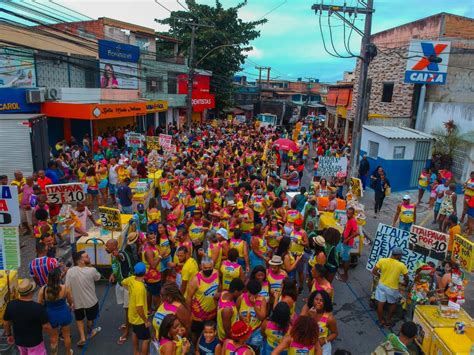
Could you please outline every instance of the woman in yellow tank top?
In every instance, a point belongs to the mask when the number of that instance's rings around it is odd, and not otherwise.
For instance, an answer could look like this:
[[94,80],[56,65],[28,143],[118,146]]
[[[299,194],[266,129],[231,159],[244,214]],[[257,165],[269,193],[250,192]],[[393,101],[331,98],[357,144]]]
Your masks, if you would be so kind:
[[100,203],[99,198],[99,190],[98,186],[99,182],[99,179],[96,174],[95,168],[91,166],[91,167],[88,168],[87,172],[84,177],[84,181],[87,185],[88,206],[90,210],[94,210],[94,202],[97,202],[98,207]]
[[304,354],[307,355],[322,355],[322,352],[320,344],[318,340],[319,332],[314,330],[318,329],[318,322],[309,316],[301,315],[294,322],[289,335],[285,336],[272,353],[279,354],[286,350],[288,355]]
[[183,338],[179,335],[180,329],[183,326],[175,314],[168,314],[163,320],[160,327],[159,338],[160,351],[160,355],[184,355],[188,353],[190,349],[190,345],[189,341],[185,338]]
[[267,304],[264,297],[258,296],[262,288],[262,284],[258,280],[254,279],[248,282],[246,287],[247,291],[238,298],[237,305],[239,312],[239,318],[245,321],[252,329],[252,334],[246,343],[252,346],[257,347],[261,346],[262,340],[262,336],[260,330],[261,323],[266,318],[267,312]]
[[99,181],[98,186],[100,194],[99,199],[99,200],[103,201],[98,203],[105,205],[107,204],[107,200],[108,194],[107,195],[108,177],[108,172],[107,163],[104,159],[103,161],[97,162],[95,167]]
[[331,299],[327,292],[321,290],[312,292],[309,297],[306,305],[304,305],[300,315],[308,315],[318,323],[319,335],[319,343],[321,346],[323,355],[331,354],[331,342],[337,338],[338,332],[336,320],[332,313],[333,308]]

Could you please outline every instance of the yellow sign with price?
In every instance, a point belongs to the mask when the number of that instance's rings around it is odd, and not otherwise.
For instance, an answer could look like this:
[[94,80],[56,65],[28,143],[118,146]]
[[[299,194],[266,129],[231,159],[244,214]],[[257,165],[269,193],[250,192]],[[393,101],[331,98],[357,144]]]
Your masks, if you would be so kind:
[[99,207],[99,218],[101,222],[102,228],[103,228],[110,231],[122,231],[121,216],[120,212],[118,209],[106,207]]
[[452,258],[453,262],[457,260],[460,262],[462,268],[471,273],[474,269],[474,243],[466,238],[458,234],[454,238]]

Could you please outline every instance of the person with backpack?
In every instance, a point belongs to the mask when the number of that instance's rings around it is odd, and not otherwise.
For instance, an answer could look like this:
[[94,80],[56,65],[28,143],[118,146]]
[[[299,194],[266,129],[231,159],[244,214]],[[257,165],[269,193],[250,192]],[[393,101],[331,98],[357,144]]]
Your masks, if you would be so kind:
[[[109,239],[105,245],[106,252],[112,256],[112,273],[109,278],[110,283],[116,283],[115,289],[117,304],[122,305],[125,311],[125,321],[119,328],[122,332],[122,334],[117,342],[120,346],[127,341],[131,325],[128,319],[128,312],[129,294],[127,289],[122,286],[122,281],[127,278],[133,275],[133,268],[138,261],[134,255],[129,245],[135,242],[135,240],[128,238],[127,245],[123,250],[119,250],[118,240],[113,239]],[[136,238],[139,236],[135,234]]]

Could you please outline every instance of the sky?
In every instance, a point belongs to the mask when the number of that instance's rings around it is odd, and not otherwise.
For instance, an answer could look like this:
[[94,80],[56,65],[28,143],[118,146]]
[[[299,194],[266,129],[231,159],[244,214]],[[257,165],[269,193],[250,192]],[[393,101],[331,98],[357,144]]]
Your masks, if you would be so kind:
[[[239,17],[245,21],[253,21],[265,17],[269,21],[260,27],[261,36],[252,42],[253,49],[249,54],[248,60],[243,66],[243,74],[251,81],[257,77],[258,73],[254,66],[272,67],[271,77],[283,80],[297,80],[297,78],[316,78],[323,82],[334,82],[341,79],[344,71],[353,71],[356,59],[334,58],[325,51],[322,39],[323,35],[327,46],[331,48],[329,38],[332,33],[335,46],[339,53],[347,53],[344,47],[344,28],[341,21],[333,15],[329,17],[324,12],[321,20],[322,34],[320,30],[319,16],[310,7],[314,4],[320,4],[322,0],[248,0],[248,4],[240,10]],[[184,4],[185,0],[155,0],[165,7],[160,6],[153,0],[55,0],[54,2],[79,12],[91,18],[108,17],[153,28],[161,31],[167,28],[156,23],[155,18],[161,19],[169,16],[169,10],[183,10],[180,4]],[[375,12],[373,16],[372,33],[378,32],[441,12],[445,12],[474,18],[473,0],[435,0],[425,1],[403,0],[374,0]],[[352,32],[349,49],[356,54],[360,51],[360,35]],[[220,0],[224,7],[236,6],[241,0]],[[365,16],[359,15],[354,22],[358,28],[363,29]],[[324,4],[343,5],[343,0],[324,0]],[[195,0],[200,3],[213,5],[216,0]],[[346,0],[348,6],[357,6],[358,0]],[[346,27],[346,38],[350,32]],[[37,2],[44,2],[47,0],[37,0]]]

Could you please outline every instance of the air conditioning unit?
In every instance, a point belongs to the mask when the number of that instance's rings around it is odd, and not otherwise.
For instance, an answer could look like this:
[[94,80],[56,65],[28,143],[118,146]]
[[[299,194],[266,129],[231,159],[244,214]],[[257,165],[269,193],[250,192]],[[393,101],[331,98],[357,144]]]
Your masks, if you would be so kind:
[[45,93],[45,100],[48,101],[53,101],[60,100],[61,98],[61,89],[59,88],[46,88]]
[[28,90],[26,93],[26,99],[28,103],[38,103],[45,102],[45,90],[44,88],[40,88],[38,89]]

